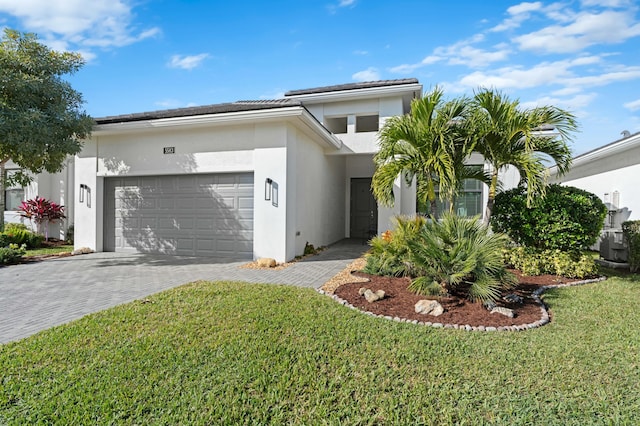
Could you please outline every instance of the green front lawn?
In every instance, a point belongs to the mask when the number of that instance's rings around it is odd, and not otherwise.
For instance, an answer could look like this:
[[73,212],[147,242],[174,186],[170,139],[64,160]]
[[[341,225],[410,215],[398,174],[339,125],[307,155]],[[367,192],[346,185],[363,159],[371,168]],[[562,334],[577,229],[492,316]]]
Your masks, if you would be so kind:
[[550,291],[544,296],[554,316],[551,324],[526,332],[469,332],[431,328],[371,318],[344,307],[310,289],[231,282],[199,282],[152,296],[145,302],[140,301],[98,313],[15,343],[0,346],[0,424],[475,424],[542,424],[547,425],[640,424],[640,276],[619,276],[601,283]]
[[27,249],[26,254],[22,257],[31,257],[45,255],[52,255],[64,253],[69,253],[73,251],[73,245],[62,245],[55,247],[48,247],[33,249]]

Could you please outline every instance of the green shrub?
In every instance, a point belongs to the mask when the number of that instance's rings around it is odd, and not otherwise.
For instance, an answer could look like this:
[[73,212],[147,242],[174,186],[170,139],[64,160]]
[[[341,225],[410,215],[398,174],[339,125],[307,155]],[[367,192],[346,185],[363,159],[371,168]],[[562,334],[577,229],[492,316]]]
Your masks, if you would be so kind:
[[24,244],[28,248],[39,248],[44,240],[44,236],[32,232],[27,229],[17,227],[10,230],[4,232],[8,239],[10,244],[15,244],[19,246]]
[[7,247],[0,247],[0,265],[7,265],[17,263],[22,257],[26,252],[24,245],[18,246],[15,244],[11,244]]
[[628,259],[631,272],[637,272],[640,267],[640,219],[635,221],[627,221],[622,224],[623,233],[628,245],[629,254]]
[[10,243],[9,237],[5,234],[4,233],[0,233],[0,248],[8,247]]
[[440,221],[429,221],[424,224],[415,238],[407,242],[410,250],[410,257],[417,270],[424,271],[423,275],[413,280],[409,289],[419,294],[434,294],[453,293],[464,294],[469,300],[487,302],[495,300],[500,296],[501,290],[512,287],[516,282],[516,278],[504,268],[502,251],[509,241],[507,236],[503,234],[493,233],[477,219],[462,218],[451,214],[445,214]]
[[28,230],[28,228],[25,224],[19,223],[6,223],[5,226],[4,231],[5,233],[9,233],[13,232],[17,230]]
[[586,278],[598,275],[598,269],[593,257],[589,253],[575,252],[569,252],[558,250],[540,250],[519,246],[504,251],[504,261],[507,265],[519,270],[526,275],[541,275],[546,274],[557,275],[570,278]]
[[531,207],[526,206],[526,189],[519,187],[501,193],[496,196],[494,209],[491,221],[493,231],[507,233],[517,244],[542,250],[556,249],[564,251],[581,251],[594,244],[598,239],[607,213],[607,209],[603,202],[594,194],[577,188],[554,184],[548,186],[545,197],[537,198]]
[[395,217],[396,226],[394,231],[386,231],[380,236],[374,237],[369,243],[371,247],[366,256],[367,263],[364,268],[364,272],[376,275],[389,276],[406,276],[415,275],[416,272],[410,260],[410,255],[407,242],[414,239],[424,224],[426,219],[422,216],[412,217]]
[[15,244],[19,246],[24,244],[28,248],[39,248],[44,240],[44,236],[30,231],[23,224],[9,224],[3,234],[7,239],[9,244]]

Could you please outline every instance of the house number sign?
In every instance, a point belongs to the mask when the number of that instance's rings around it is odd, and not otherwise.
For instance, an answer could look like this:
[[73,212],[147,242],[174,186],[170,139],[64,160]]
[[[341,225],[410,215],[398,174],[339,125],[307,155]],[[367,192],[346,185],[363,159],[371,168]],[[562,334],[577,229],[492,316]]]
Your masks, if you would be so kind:
[[163,150],[163,154],[175,154],[175,147],[164,147]]

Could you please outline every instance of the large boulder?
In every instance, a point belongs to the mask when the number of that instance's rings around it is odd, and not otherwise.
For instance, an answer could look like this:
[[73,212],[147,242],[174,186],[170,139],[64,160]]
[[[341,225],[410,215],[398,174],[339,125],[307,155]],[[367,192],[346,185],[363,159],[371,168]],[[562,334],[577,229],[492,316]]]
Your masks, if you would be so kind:
[[444,313],[444,309],[442,305],[438,302],[434,300],[421,300],[416,303],[415,308],[415,312],[419,314],[426,314],[434,316],[439,316]]

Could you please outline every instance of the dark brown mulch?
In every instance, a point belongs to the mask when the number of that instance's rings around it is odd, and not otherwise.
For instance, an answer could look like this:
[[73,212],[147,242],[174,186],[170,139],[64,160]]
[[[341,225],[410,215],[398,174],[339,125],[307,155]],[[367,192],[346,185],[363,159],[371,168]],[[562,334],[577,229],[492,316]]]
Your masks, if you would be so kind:
[[[410,282],[409,278],[398,278],[378,276],[355,272],[354,275],[371,279],[369,283],[350,283],[339,286],[335,291],[336,295],[360,310],[371,312],[375,314],[425,322],[479,326],[489,326],[496,327],[529,324],[541,319],[541,311],[540,306],[532,297],[532,293],[541,286],[575,282],[579,280],[550,275],[532,276],[524,276],[517,271],[513,271],[519,279],[519,285],[506,293],[514,293],[524,298],[523,304],[509,303],[503,300],[498,300],[497,305],[513,309],[516,317],[510,318],[496,313],[492,314],[480,303],[473,303],[463,298],[455,296],[445,297],[428,297],[414,294],[407,289]],[[438,317],[415,313],[415,304],[422,299],[434,299],[439,301],[445,309],[444,313]],[[369,288],[374,291],[381,290],[385,291],[385,298],[377,302],[369,303],[358,293],[361,287]]]

